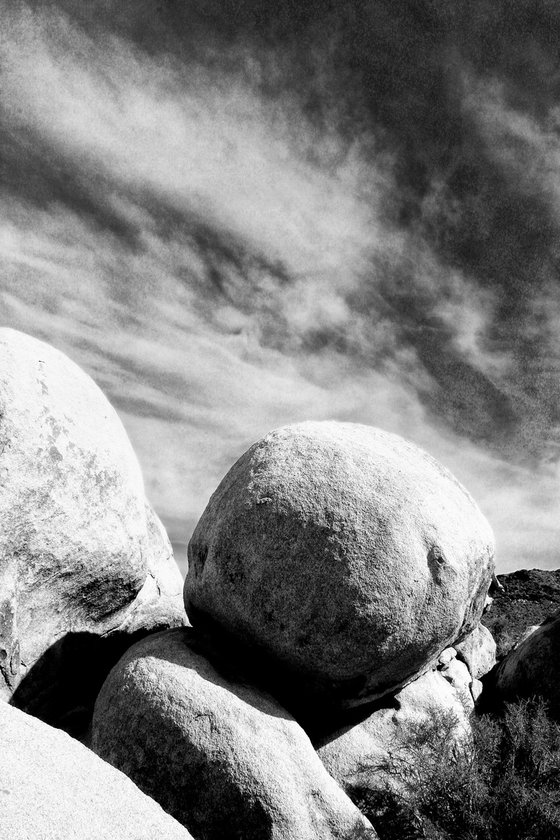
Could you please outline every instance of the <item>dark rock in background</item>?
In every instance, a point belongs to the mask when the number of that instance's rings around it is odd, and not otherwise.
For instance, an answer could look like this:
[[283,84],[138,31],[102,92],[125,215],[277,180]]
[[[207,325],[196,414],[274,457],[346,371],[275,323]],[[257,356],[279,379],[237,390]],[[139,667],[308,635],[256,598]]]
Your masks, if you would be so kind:
[[497,644],[497,654],[499,658],[504,656],[523,635],[528,627],[542,623],[560,608],[560,570],[525,569],[497,576],[503,590],[496,589],[492,594],[494,600],[490,608],[482,617],[482,623],[492,632]]
[[560,610],[555,615],[532,630],[528,630],[524,638],[504,657],[485,682],[485,692],[490,691],[494,705],[498,707],[502,704],[523,699],[529,700],[536,697],[540,698],[546,703],[549,714],[556,720],[560,720],[560,684],[558,666],[560,659]]
[[444,648],[464,638],[479,623],[493,572],[493,532],[472,498],[452,474],[422,450],[398,436],[359,423],[307,422],[277,429],[252,446],[226,474],[203,513],[189,544],[189,567],[184,590],[187,613],[194,627],[245,649],[248,659],[257,655],[268,660],[291,693],[284,705],[312,708],[351,708],[389,694],[431,667]]

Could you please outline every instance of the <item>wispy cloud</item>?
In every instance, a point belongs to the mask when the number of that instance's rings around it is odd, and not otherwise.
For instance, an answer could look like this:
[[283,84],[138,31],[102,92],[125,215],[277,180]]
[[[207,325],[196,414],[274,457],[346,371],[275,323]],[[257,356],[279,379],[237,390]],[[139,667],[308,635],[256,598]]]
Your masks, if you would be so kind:
[[[557,503],[558,390],[549,386],[560,365],[559,295],[553,278],[559,169],[554,108],[537,117],[508,99],[504,86],[454,57],[464,141],[446,157],[425,140],[426,127],[409,125],[412,157],[387,130],[391,117],[356,106],[354,131],[345,130],[346,104],[333,96],[320,120],[295,87],[282,83],[288,63],[267,62],[249,43],[192,57],[170,49],[146,52],[117,26],[88,29],[52,4],[34,8],[18,3],[7,8],[0,36],[0,160],[3,188],[0,198],[0,302],[2,321],[53,342],[88,370],[116,405],[139,454],[150,495],[176,539],[185,539],[221,476],[250,443],[275,426],[307,418],[334,418],[376,424],[413,439],[447,464],[475,495],[497,532],[501,567],[554,563],[560,518]],[[532,201],[548,228],[536,232],[525,257],[514,237],[532,230],[522,219]],[[327,58],[316,44],[316,93],[326,99],[333,45],[327,44]],[[423,175],[411,175],[413,156],[423,160]],[[539,273],[533,296],[528,278],[533,267]],[[510,217],[500,222],[498,214],[510,207]],[[513,273],[509,287],[504,278],[508,265]],[[485,249],[483,262],[472,243]]]

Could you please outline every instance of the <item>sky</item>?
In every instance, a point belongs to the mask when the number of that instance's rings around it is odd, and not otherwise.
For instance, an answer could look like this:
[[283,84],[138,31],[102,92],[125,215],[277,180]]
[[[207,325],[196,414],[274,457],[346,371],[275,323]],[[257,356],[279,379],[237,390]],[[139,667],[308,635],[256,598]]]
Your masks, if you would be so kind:
[[246,448],[276,426],[307,419],[332,419],[373,424],[411,439],[445,464],[470,491],[495,529],[498,570],[557,567],[560,530],[560,7],[550,0],[380,1],[284,0],[117,0],[0,2],[0,324],[25,331],[62,349],[94,378],[117,409],[141,462],[148,496],[163,520],[183,562],[185,545],[215,486]]

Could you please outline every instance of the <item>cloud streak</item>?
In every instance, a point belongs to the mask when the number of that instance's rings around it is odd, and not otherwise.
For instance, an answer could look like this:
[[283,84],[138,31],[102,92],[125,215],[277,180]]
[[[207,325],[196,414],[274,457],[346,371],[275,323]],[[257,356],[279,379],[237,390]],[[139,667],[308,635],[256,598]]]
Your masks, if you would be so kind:
[[[337,20],[319,15],[321,4],[291,20],[265,3],[258,21],[251,3],[244,5],[238,22],[207,4],[185,4],[181,13],[193,23],[190,31],[166,7],[148,28],[139,25],[151,4],[128,16],[106,2],[85,19],[63,3],[8,4],[0,38],[0,309],[2,321],[54,343],[87,369],[117,407],[139,454],[149,493],[175,540],[186,539],[220,477],[249,444],[273,427],[305,418],[332,418],[377,424],[416,441],[449,466],[474,494],[497,531],[500,567],[557,565],[560,329],[557,277],[560,167],[557,100],[551,88],[535,110],[525,77],[513,60],[521,48],[512,33],[501,58],[491,66],[477,50],[477,30],[495,14],[482,2],[472,21],[422,4],[424,17],[404,19],[380,2],[339,11]],[[544,73],[546,54],[534,48],[530,61]],[[408,49],[391,54],[399,40]]]

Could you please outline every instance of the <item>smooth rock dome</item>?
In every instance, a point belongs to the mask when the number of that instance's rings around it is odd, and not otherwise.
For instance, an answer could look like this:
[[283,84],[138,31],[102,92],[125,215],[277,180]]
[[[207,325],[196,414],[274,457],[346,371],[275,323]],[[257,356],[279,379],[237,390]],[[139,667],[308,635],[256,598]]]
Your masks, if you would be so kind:
[[166,533],[146,499],[139,464],[118,415],[93,380],[63,353],[32,337],[10,329],[0,329],[0,696],[49,722],[74,731],[87,724],[87,715],[105,675],[136,634],[183,624],[182,582]]
[[363,425],[332,422],[308,422],[277,429],[250,448],[231,469],[215,491],[194,532],[188,548],[189,568],[184,590],[186,609],[192,624],[225,641],[234,639],[237,647],[269,664],[286,690],[301,698],[321,697],[322,702],[345,708],[386,694],[428,669],[444,648],[467,635],[479,621],[493,574],[493,531],[469,494],[448,470],[423,451],[396,435]]

